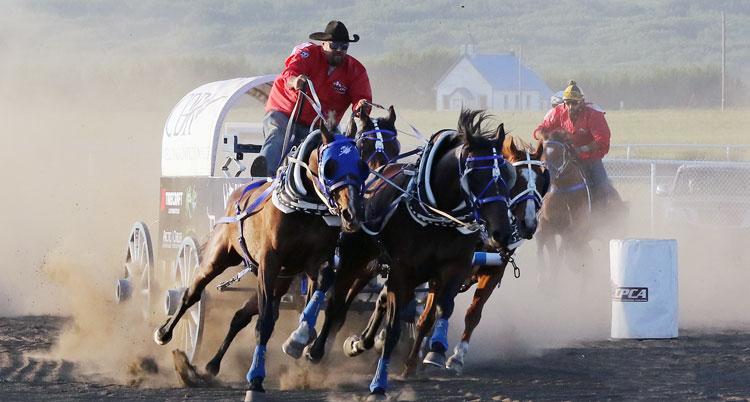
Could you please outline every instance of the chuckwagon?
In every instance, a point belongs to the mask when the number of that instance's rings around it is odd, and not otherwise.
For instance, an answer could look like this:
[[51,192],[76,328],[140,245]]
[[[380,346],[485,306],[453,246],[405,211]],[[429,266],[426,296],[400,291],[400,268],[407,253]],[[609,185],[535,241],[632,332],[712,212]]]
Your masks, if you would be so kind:
[[[250,154],[259,152],[262,139],[261,124],[256,122],[225,122],[229,115],[239,114],[246,121],[254,108],[257,122],[276,74],[207,83],[195,89],[183,97],[169,114],[163,131],[158,226],[150,228],[143,222],[135,222],[128,237],[124,277],[117,281],[116,299],[118,303],[131,299],[141,306],[146,318],[155,313],[153,307],[163,303],[166,314],[173,314],[181,295],[196,274],[200,263],[200,241],[210,233],[218,218],[224,215],[227,197],[236,189],[252,179],[246,169]],[[202,338],[206,303],[205,297],[193,307],[176,328],[175,338],[190,360],[196,356]]]
[[[128,237],[124,276],[116,282],[116,302],[131,301],[139,304],[145,318],[160,315],[161,305],[166,315],[174,315],[183,294],[198,272],[201,255],[199,247],[226,211],[227,199],[234,190],[253,181],[248,168],[263,141],[261,120],[265,103],[276,75],[270,75],[233,79],[208,83],[193,90],[179,101],[168,116],[162,136],[162,149],[158,227],[150,228],[142,221],[134,222]],[[194,305],[177,325],[174,338],[191,361],[197,356],[203,334],[207,299],[204,291],[200,301]],[[282,307],[288,309],[303,309],[306,286],[302,283],[282,299]],[[232,277],[218,284],[218,291],[245,291],[252,286],[230,286],[251,271],[246,267]],[[364,293],[358,300],[360,309],[365,309],[373,304],[379,287]]]
[[[233,191],[253,180],[248,169],[253,154],[260,151],[262,140],[262,126],[260,122],[265,102],[276,74],[233,79],[208,83],[195,89],[183,97],[169,114],[163,132],[158,227],[150,229],[146,223],[139,221],[133,225],[128,236],[124,275],[116,284],[116,299],[119,304],[130,299],[140,306],[145,318],[150,319],[160,304],[167,315],[173,315],[178,308],[183,294],[198,273],[201,255],[199,247],[226,211],[227,200]],[[203,333],[207,300],[205,290],[200,301],[192,306],[175,328],[175,338],[191,362],[198,353]],[[361,293],[356,310],[367,310],[373,306],[381,287],[374,283]],[[305,286],[300,286],[303,292],[292,292],[281,300],[285,308],[303,308]],[[477,252],[475,256],[475,263],[486,265],[501,264],[501,257],[494,253]],[[247,290],[249,286],[239,288],[230,286],[251,271],[247,268],[217,286],[218,290]],[[419,299],[423,301],[426,287],[418,290]]]

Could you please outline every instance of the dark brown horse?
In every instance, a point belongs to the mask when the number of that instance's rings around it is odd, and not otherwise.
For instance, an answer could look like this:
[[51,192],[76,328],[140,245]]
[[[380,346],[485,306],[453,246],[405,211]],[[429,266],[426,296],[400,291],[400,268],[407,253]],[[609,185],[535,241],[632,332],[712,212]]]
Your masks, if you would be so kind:
[[[510,208],[513,215],[513,220],[519,239],[511,239],[513,243],[499,250],[493,250],[483,246],[481,251],[499,253],[499,264],[475,266],[475,273],[472,277],[472,281],[477,283],[472,302],[465,315],[465,327],[461,337],[461,341],[456,345],[453,355],[445,361],[445,367],[459,373],[463,370],[464,358],[469,348],[470,339],[481,318],[483,308],[494,290],[500,283],[504,275],[507,265],[522,239],[531,239],[537,228],[537,213],[542,205],[542,199],[550,186],[550,176],[540,160],[543,152],[543,145],[540,141],[534,150],[519,140],[521,148],[516,147],[513,137],[507,137],[503,149],[503,154],[507,161],[512,163],[516,169],[517,179],[510,192],[512,197]],[[442,361],[429,356],[426,363],[439,365]]]
[[[278,312],[280,295],[285,289],[279,283],[279,277],[288,277],[303,273],[315,278],[321,266],[332,259],[339,233],[358,231],[363,213],[363,186],[368,170],[355,145],[353,138],[331,134],[324,123],[319,133],[313,133],[302,143],[296,156],[283,173],[272,182],[256,182],[234,192],[229,199],[225,222],[236,221],[240,224],[218,224],[210,235],[204,249],[200,272],[182,297],[179,311],[157,330],[154,335],[157,344],[165,344],[171,340],[174,327],[189,307],[198,301],[204,288],[228,267],[242,263],[257,266],[259,318],[256,327],[256,347],[251,368],[247,375],[249,386],[245,400],[263,399],[265,391],[262,385],[265,375],[266,345],[273,331]],[[298,200],[303,198],[308,201],[302,203]]]
[[[363,160],[367,161],[370,170],[376,170],[397,157],[400,149],[395,124],[396,114],[392,105],[386,117],[372,119],[367,113],[360,109],[357,113],[360,129],[354,119],[350,121],[347,133],[356,133],[355,138]],[[311,329],[314,330],[317,313],[325,291],[329,288],[332,280],[333,268],[330,263],[326,263],[321,269],[317,278],[308,278],[306,297],[306,308],[299,328],[292,336],[292,341],[284,344],[284,352],[297,357],[301,355],[302,350],[315,336]],[[250,297],[235,314],[232,320],[227,334],[213,358],[207,363],[205,368],[208,373],[214,376],[218,374],[223,357],[237,334],[250,323],[252,319],[259,311],[257,297]],[[279,299],[287,292],[294,277],[278,277],[274,298]]]
[[[589,179],[571,145],[570,134],[564,131],[555,131],[545,135],[542,160],[549,170],[551,177],[551,187],[544,199],[544,203],[539,215],[539,226],[537,234],[537,252],[541,266],[547,267],[549,263],[545,259],[545,249],[550,263],[565,261],[566,254],[584,258],[592,253],[588,242],[592,239],[591,223],[592,207],[592,192]],[[559,246],[556,238],[559,234],[560,238]]]
[[[515,170],[504,162],[501,151],[505,135],[502,125],[492,132],[481,129],[486,117],[483,112],[463,110],[460,115],[457,131],[443,130],[432,137],[417,165],[389,164],[382,173],[391,180],[389,185],[379,187],[367,204],[369,232],[380,232],[376,237],[362,232],[344,234],[340,241],[340,267],[320,335],[307,349],[307,357],[315,363],[322,358],[328,337],[336,334],[345,320],[346,312],[357,294],[377,272],[370,263],[384,250],[390,259],[385,286],[367,326],[361,336],[350,337],[345,343],[346,354],[353,356],[371,348],[382,320],[386,317],[386,337],[376,373],[370,386],[371,398],[382,399],[385,395],[390,357],[400,335],[400,315],[413,296],[415,287],[426,282],[431,282],[431,292],[452,301],[463,279],[469,275],[475,246],[480,238],[479,231],[483,227],[489,235],[489,243],[505,244],[512,233],[508,213],[508,182],[515,176]],[[451,311],[440,311],[438,318],[448,318]],[[420,331],[432,327],[432,322],[423,322]]]

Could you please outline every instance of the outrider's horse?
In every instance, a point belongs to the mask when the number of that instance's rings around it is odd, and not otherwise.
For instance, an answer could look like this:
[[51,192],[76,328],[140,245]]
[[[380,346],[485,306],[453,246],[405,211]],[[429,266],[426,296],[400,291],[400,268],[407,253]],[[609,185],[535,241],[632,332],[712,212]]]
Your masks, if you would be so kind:
[[262,399],[265,392],[262,385],[265,375],[266,345],[273,331],[278,312],[281,288],[278,284],[279,278],[305,273],[310,277],[316,277],[321,266],[332,259],[339,233],[358,231],[363,214],[363,185],[369,170],[359,154],[353,138],[331,133],[324,123],[319,133],[314,132],[300,145],[297,155],[282,173],[271,183],[265,181],[255,182],[234,192],[229,199],[225,218],[219,222],[235,222],[239,224],[219,224],[210,235],[204,249],[200,272],[183,296],[178,312],[154,333],[157,344],[165,344],[170,341],[174,327],[187,309],[199,300],[203,289],[228,267],[242,263],[257,268],[259,317],[256,328],[256,346],[252,364],[247,376],[249,386],[245,400]]
[[[399,153],[400,147],[395,126],[396,114],[391,105],[386,117],[372,119],[362,108],[357,112],[359,123],[359,130],[355,120],[350,121],[347,133],[356,133],[355,138],[362,159],[366,161],[371,170],[376,170],[390,161],[395,160]],[[314,335],[309,329],[314,329],[320,303],[326,290],[330,285],[333,273],[331,264],[324,264],[320,271],[318,278],[308,278],[307,299],[305,304],[310,306],[303,313],[301,321],[301,329],[295,332],[296,337],[301,339],[284,345],[285,352],[295,355],[300,353]],[[235,314],[231,322],[227,335],[214,356],[207,364],[205,368],[208,373],[215,376],[219,372],[222,359],[236,335],[251,322],[252,318],[259,313],[258,297],[251,297]],[[274,295],[274,299],[280,299],[288,290],[295,276],[286,276],[278,278]],[[314,298],[314,303],[310,303],[310,297]]]
[[500,283],[504,275],[506,267],[516,249],[524,239],[531,239],[537,229],[537,219],[536,215],[542,205],[542,199],[550,186],[550,176],[540,160],[543,152],[543,145],[540,141],[536,149],[532,149],[520,140],[521,148],[516,147],[513,137],[506,137],[502,155],[516,168],[517,179],[510,193],[512,197],[510,207],[513,218],[513,222],[519,238],[510,240],[512,243],[498,250],[492,250],[485,246],[481,247],[483,251],[499,253],[501,260],[499,265],[483,265],[475,267],[476,272],[472,277],[472,282],[478,283],[472,302],[465,315],[465,327],[460,341],[454,349],[454,354],[446,360],[438,359],[434,356],[427,356],[426,363],[435,364],[445,363],[445,367],[459,373],[463,370],[465,356],[468,352],[470,339],[481,318],[483,308],[494,290]]
[[[430,291],[441,297],[452,300],[465,277],[470,273],[475,246],[480,239],[479,230],[484,227],[492,244],[505,244],[512,231],[508,215],[508,182],[515,178],[515,170],[503,160],[501,151],[505,135],[502,125],[494,132],[484,131],[481,126],[486,117],[483,112],[463,110],[459,118],[458,131],[444,130],[434,134],[420,158],[418,165],[389,164],[382,173],[389,179],[389,185],[380,186],[368,202],[368,232],[380,232],[377,237],[361,232],[343,234],[339,250],[341,263],[320,336],[306,349],[308,359],[317,362],[323,357],[327,339],[340,329],[348,309],[357,294],[377,272],[368,264],[384,251],[390,260],[385,287],[367,326],[361,337],[350,337],[345,344],[346,354],[353,356],[371,348],[382,320],[386,316],[386,337],[376,373],[370,386],[371,399],[383,399],[386,391],[390,357],[400,335],[400,315],[413,296],[415,287],[426,282],[432,283]],[[422,333],[432,327],[432,322],[420,322]],[[452,311],[438,311],[439,318],[447,319]]]
[[[545,260],[545,249],[550,261],[563,261],[567,251],[582,258],[591,254],[589,242],[592,238],[591,228],[592,196],[590,181],[571,145],[570,134],[564,131],[555,131],[545,135],[542,160],[549,170],[551,177],[551,187],[544,199],[544,203],[539,216],[539,226],[537,236],[537,242],[539,261],[544,266],[548,266]],[[558,234],[561,238],[559,246],[556,240]]]

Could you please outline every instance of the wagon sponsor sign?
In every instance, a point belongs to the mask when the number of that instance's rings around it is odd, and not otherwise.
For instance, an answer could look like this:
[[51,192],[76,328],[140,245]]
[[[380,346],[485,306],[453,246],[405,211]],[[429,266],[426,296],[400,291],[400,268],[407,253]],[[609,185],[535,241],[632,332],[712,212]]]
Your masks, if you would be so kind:
[[222,124],[227,113],[234,103],[253,88],[273,81],[275,74],[257,77],[239,78],[206,84],[192,91],[180,100],[169,115],[164,129],[162,143],[162,176],[213,176],[218,141]]

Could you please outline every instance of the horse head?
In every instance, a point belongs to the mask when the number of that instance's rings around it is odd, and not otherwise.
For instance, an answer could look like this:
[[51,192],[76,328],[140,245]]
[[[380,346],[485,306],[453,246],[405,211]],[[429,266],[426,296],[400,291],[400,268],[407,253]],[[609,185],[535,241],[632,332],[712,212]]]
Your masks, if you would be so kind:
[[517,147],[513,137],[507,136],[503,148],[503,154],[508,162],[512,163],[516,170],[517,179],[510,191],[510,211],[514,219],[520,236],[530,240],[536,231],[538,223],[537,214],[542,205],[542,200],[550,185],[550,174],[541,161],[543,150],[543,143],[540,141],[535,149],[530,149],[528,145],[523,143],[521,148]]
[[374,170],[389,163],[394,162],[400,151],[400,143],[397,138],[397,131],[395,126],[396,114],[392,105],[388,110],[388,115],[382,118],[372,119],[362,107],[355,113],[359,116],[359,125],[361,128],[357,131],[357,125],[353,118],[351,119],[348,131],[350,133],[356,132],[356,142],[362,156],[370,168]]
[[320,193],[330,209],[340,216],[342,221],[342,231],[353,232],[359,229],[364,212],[363,189],[365,181],[369,173],[369,169],[366,163],[362,160],[353,137],[353,133],[346,135],[332,133],[325,124],[321,124],[321,131],[322,143],[310,156],[307,162],[308,166],[307,176],[310,181],[316,184],[315,189]]
[[570,164],[576,157],[571,145],[569,132],[558,130],[544,135],[542,160],[550,172],[553,182],[562,175]]
[[488,244],[494,248],[507,243],[512,233],[508,210],[509,189],[513,187],[516,177],[515,169],[503,159],[502,150],[505,133],[503,123],[495,131],[484,131],[481,126],[488,116],[482,111],[462,110],[459,118],[455,151],[448,153],[439,161],[453,170],[438,172],[437,176],[441,183],[448,183],[447,177],[455,176],[458,171],[460,187],[459,193],[470,206],[477,222],[482,223],[488,235]]

